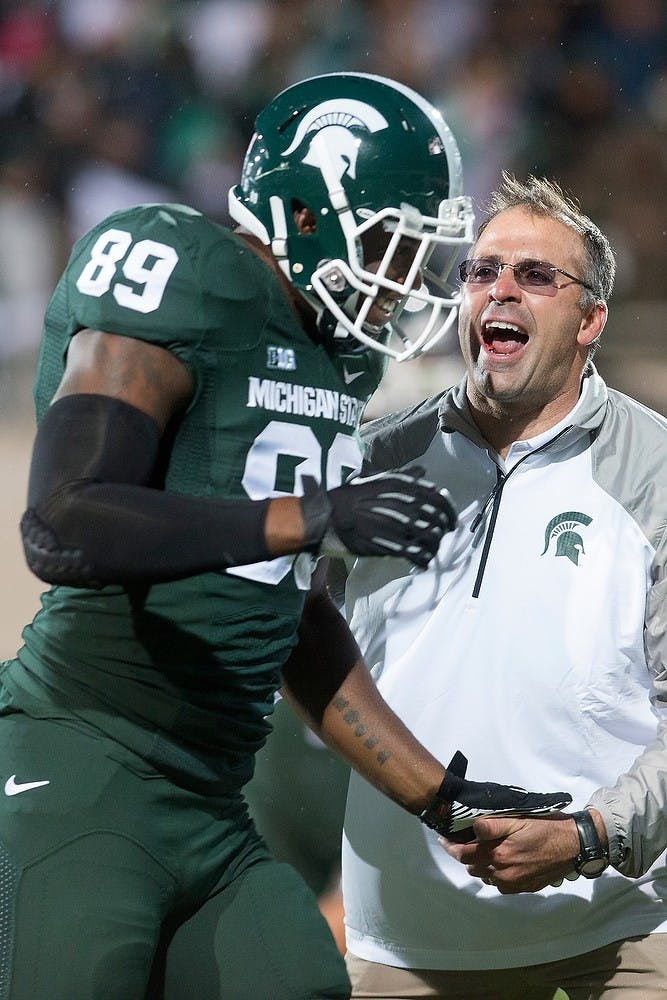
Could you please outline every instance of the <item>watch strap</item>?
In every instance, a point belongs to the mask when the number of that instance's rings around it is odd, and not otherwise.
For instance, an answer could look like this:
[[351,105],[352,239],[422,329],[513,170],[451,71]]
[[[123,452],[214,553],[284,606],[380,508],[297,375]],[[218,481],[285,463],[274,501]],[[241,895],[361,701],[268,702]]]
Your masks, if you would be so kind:
[[578,834],[580,843],[580,852],[591,849],[596,850],[603,849],[591,814],[586,810],[576,811],[570,814],[571,818],[574,819]]
[[[587,809],[569,814],[575,823],[579,839],[579,852],[574,861],[574,868],[577,873],[587,875],[585,868],[590,861],[605,861],[608,865],[608,852],[601,843],[593,818]],[[596,874],[601,874],[602,869]]]

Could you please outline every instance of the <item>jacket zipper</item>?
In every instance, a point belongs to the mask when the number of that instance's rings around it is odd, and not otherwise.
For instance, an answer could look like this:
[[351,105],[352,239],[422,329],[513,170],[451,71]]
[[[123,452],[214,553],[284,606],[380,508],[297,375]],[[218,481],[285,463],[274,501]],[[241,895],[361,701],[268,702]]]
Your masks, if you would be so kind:
[[491,513],[485,537],[479,566],[472,593],[472,598],[478,598],[481,588],[499,510],[502,493],[505,485],[510,476],[528,459],[553,445],[563,434],[572,429],[568,426],[552,439],[533,451],[528,453],[515,464],[507,474],[503,475],[500,467],[496,465],[497,477],[496,483],[484,502],[480,510],[470,525],[470,531],[474,533],[481,523],[490,504],[491,506]]

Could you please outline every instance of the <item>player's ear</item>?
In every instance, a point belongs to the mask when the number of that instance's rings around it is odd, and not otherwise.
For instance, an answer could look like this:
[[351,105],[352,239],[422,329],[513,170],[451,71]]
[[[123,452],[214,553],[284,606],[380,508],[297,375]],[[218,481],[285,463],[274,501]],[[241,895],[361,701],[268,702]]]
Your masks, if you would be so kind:
[[315,215],[310,209],[303,205],[294,204],[293,216],[296,227],[300,234],[311,234],[316,232],[317,226],[317,221]]

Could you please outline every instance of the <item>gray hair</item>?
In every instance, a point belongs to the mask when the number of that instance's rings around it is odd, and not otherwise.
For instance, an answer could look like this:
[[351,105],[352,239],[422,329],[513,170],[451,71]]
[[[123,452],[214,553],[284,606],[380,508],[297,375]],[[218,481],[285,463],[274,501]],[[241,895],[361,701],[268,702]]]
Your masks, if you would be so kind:
[[616,268],[615,254],[608,239],[598,226],[582,212],[577,202],[566,195],[555,181],[530,175],[524,183],[508,172],[503,171],[501,186],[492,193],[486,207],[484,218],[477,229],[476,242],[488,225],[498,214],[514,207],[524,207],[533,214],[554,219],[568,226],[581,236],[585,253],[583,280],[595,290],[594,293],[583,287],[579,306],[585,311],[598,301],[606,302],[612,293]]

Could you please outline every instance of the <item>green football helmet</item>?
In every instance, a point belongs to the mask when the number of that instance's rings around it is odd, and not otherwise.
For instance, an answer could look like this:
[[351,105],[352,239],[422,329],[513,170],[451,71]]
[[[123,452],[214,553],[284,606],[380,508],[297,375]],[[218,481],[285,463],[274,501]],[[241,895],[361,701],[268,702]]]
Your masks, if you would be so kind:
[[[333,73],[307,79],[279,93],[257,117],[254,134],[245,157],[240,183],[229,191],[229,211],[234,220],[270,247],[284,273],[316,310],[321,331],[350,344],[350,337],[401,362],[429,350],[454,323],[460,298],[459,284],[448,279],[462,247],[473,241],[474,215],[470,199],[462,195],[461,161],[457,143],[439,111],[413,90],[389,79],[361,73]],[[297,225],[297,214],[305,208],[312,212],[313,225],[305,231]]]

